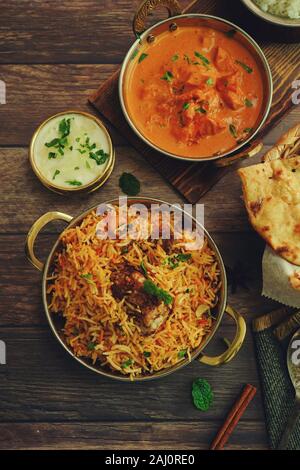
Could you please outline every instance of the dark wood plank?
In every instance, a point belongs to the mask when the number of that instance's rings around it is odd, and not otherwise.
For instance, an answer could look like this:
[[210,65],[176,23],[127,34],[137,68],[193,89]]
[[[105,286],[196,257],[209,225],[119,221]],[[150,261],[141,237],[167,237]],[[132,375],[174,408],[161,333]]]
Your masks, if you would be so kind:
[[[251,334],[248,334],[245,344],[237,357],[224,367],[216,368],[202,365],[195,361],[176,373],[164,378],[144,383],[121,383],[96,374],[84,368],[67,354],[54,337],[49,328],[30,327],[24,328],[3,328],[1,330],[1,339],[6,342],[7,352],[7,364],[0,367],[0,379],[1,395],[0,410],[1,422],[30,421],[36,422],[75,421],[159,421],[164,420],[187,421],[221,421],[240,391],[243,384],[249,382],[259,387],[255,361],[250,359],[254,354]],[[205,377],[211,384],[214,391],[214,406],[206,413],[201,413],[194,407],[191,397],[191,383],[198,376]],[[242,418],[246,421],[260,421],[264,418],[259,394],[258,393]],[[217,336],[206,351],[211,354],[221,353],[225,346]],[[232,324],[226,319],[219,334],[231,338],[233,333]]]
[[[142,449],[147,450],[170,450],[191,450],[208,449],[208,445],[215,435],[221,421],[203,423],[201,419],[195,422],[170,422],[166,421],[158,423],[154,422],[121,422],[107,423],[103,422],[87,423],[26,423],[10,424],[4,423],[0,424],[0,449],[41,449],[45,450],[74,449],[95,450],[100,449],[119,450],[122,442],[122,450]],[[242,420],[239,424],[226,446],[226,450],[254,449],[261,450],[267,448],[264,425],[262,422]]]
[[[164,180],[135,150],[128,147],[116,147],[116,163],[114,171],[105,185],[93,194],[87,195],[67,197],[58,195],[43,187],[33,172],[28,161],[27,149],[17,148],[0,149],[0,159],[2,172],[1,181],[1,186],[3,197],[3,202],[0,223],[0,233],[27,233],[34,220],[44,213],[50,210],[59,210],[75,216],[90,207],[104,201],[118,197],[120,191],[118,182],[121,174],[125,171],[129,171],[136,175],[141,182],[141,195],[159,198],[172,203],[183,201],[169,185],[165,184]],[[240,181],[238,175],[233,170],[200,201],[205,205],[205,225],[208,230],[216,232],[235,232],[252,230],[248,222],[246,212],[241,197],[242,193]],[[242,165],[249,165],[252,161],[245,161]],[[252,162],[258,162],[260,157],[256,157]]]
[[[44,188],[31,169],[27,156],[27,149],[17,148],[0,149],[0,159],[2,171],[2,184],[3,197],[2,216],[0,220],[0,234],[11,233],[21,233],[26,234],[32,224],[40,215],[50,210],[59,210],[75,216],[92,206],[104,201],[118,197],[120,193],[118,181],[121,174],[125,171],[131,172],[137,176],[141,183],[141,196],[156,197],[171,203],[183,202],[169,185],[165,184],[163,179],[135,150],[128,147],[116,147],[116,166],[107,183],[95,193],[89,195],[66,197],[58,195]],[[223,178],[200,202],[204,204],[205,212],[205,225],[208,230],[214,232],[252,232],[242,199],[242,193],[240,180],[236,172],[232,171]],[[252,160],[244,161],[242,165],[245,166],[259,161],[262,154]],[[58,231],[48,226],[48,231]],[[266,146],[265,151],[271,147]]]
[[[7,89],[6,105],[0,105],[0,146],[13,145],[28,145],[35,129],[43,120],[52,115],[59,112],[72,109],[90,112],[95,114],[92,108],[87,102],[88,95],[98,86],[99,82],[106,80],[117,67],[112,65],[8,65],[0,65],[0,79],[5,81]],[[114,142],[121,144],[123,140],[115,131],[113,135]]]
[[[125,0],[74,0],[70,1],[64,0],[55,1],[25,0],[0,0],[1,15],[0,22],[0,63],[12,64],[13,63],[120,63],[134,38],[131,25],[136,8],[140,4],[140,0],[129,2]],[[182,0],[183,5],[190,4],[189,0]],[[167,13],[160,11],[160,17],[164,17]]]
[[[0,5],[1,10],[0,31],[0,63],[107,63],[120,62],[133,39],[133,34],[131,28],[131,21],[136,3],[129,3],[125,0],[104,0],[100,2],[96,0],[72,0],[72,2],[66,0],[43,2],[36,0],[10,0],[8,4],[5,0],[1,0]],[[109,48],[107,41],[109,37]]]
[[[118,86],[119,74],[117,70],[90,98],[91,104],[120,131],[130,144],[136,148],[170,184],[174,186],[187,201],[195,203],[204,195],[226,174],[231,170],[227,167],[217,168],[213,162],[194,163],[177,160],[171,161],[171,159],[160,152],[154,150],[142,141],[131,128],[127,122],[121,109],[118,94]],[[298,44],[281,44],[271,43],[268,36],[268,43],[264,37],[261,46],[268,60],[272,72],[274,85],[273,102],[268,118],[262,127],[258,135],[252,143],[253,147],[257,143],[296,106],[292,100],[292,94],[291,85],[293,81],[297,80],[300,70],[298,58],[300,49]],[[192,8],[187,8],[187,12],[192,11],[198,13],[206,13],[232,20],[232,14],[235,10],[236,2],[232,1],[226,3],[226,7],[224,10],[224,3],[217,0],[204,2],[200,0],[193,3]],[[245,9],[239,10],[238,20],[247,25],[251,16]],[[250,144],[236,154],[242,156]],[[256,37],[256,28],[251,33]],[[277,37],[272,38],[277,41]]]

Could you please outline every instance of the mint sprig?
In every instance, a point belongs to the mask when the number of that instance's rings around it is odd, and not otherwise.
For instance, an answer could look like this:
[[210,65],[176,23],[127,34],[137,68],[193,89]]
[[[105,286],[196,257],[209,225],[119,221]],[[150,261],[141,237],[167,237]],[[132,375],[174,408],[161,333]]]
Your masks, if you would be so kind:
[[130,173],[124,172],[121,176],[119,180],[119,186],[123,192],[124,193],[130,196],[135,196],[139,194],[141,185],[139,180],[132,174]]
[[213,402],[213,398],[214,398],[212,389],[209,383],[205,379],[197,378],[192,385],[192,392],[193,402],[196,408],[204,412],[209,410]]
[[144,280],[143,288],[146,293],[153,296],[162,301],[167,305],[171,304],[173,302],[173,298],[168,292],[157,286],[154,282],[149,279],[148,278],[145,282]]

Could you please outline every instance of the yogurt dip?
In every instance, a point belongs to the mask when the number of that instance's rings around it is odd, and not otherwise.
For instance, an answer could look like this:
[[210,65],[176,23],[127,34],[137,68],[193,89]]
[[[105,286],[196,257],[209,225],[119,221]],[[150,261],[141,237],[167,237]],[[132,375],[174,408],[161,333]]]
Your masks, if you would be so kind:
[[32,166],[39,179],[51,189],[76,190],[87,188],[92,185],[104,176],[111,164],[113,151],[110,136],[101,122],[91,115],[79,112],[70,112],[57,115],[45,121],[35,134],[31,142],[30,155]]

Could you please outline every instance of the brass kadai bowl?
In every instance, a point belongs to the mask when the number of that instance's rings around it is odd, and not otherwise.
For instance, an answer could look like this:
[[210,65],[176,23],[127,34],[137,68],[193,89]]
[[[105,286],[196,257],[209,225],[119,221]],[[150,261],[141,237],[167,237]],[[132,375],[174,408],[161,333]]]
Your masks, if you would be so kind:
[[289,28],[300,28],[300,19],[293,19],[291,18],[278,16],[264,11],[252,0],[242,0],[243,4],[253,13],[258,17],[268,22],[278,26],[281,26]]
[[[133,29],[134,33],[137,38],[128,51],[123,62],[119,78],[119,97],[123,113],[128,123],[138,137],[151,147],[156,150],[170,157],[182,160],[195,162],[200,161],[205,161],[218,160],[217,164],[224,167],[226,163],[230,164],[237,159],[254,155],[260,151],[262,147],[262,143],[254,139],[265,122],[267,118],[272,104],[273,84],[271,71],[267,60],[264,53],[255,40],[239,26],[222,18],[204,14],[181,14],[181,8],[177,0],[145,0],[141,5],[136,14],[133,21]],[[162,147],[147,138],[139,127],[137,120],[133,121],[128,109],[126,96],[127,80],[130,75],[132,64],[132,59],[136,54],[136,50],[143,51],[144,46],[149,48],[154,41],[161,35],[167,33],[171,36],[173,31],[180,27],[186,26],[204,26],[212,28],[225,33],[233,30],[237,31],[234,38],[250,51],[259,66],[262,76],[264,88],[261,114],[259,119],[251,134],[240,143],[230,150],[223,153],[219,153],[206,157],[193,157],[178,155],[171,153]],[[169,13],[169,18],[159,22],[145,30],[145,23],[148,16],[156,9],[161,6],[165,7]]]
[[[93,115],[82,111],[70,110],[69,110],[55,114],[43,121],[35,131],[31,140],[29,148],[29,161],[35,174],[42,184],[48,189],[56,193],[63,195],[90,193],[98,189],[107,181],[113,170],[115,162],[115,151],[113,146],[111,137],[107,129],[101,120]],[[91,120],[97,124],[104,134],[107,141],[109,150],[108,153],[109,157],[107,163],[103,172],[88,183],[82,186],[66,188],[58,185],[46,178],[40,170],[34,158],[34,149],[37,138],[41,130],[52,120],[58,117],[66,115],[76,115],[83,116]]]
[[[207,238],[209,245],[216,255],[221,275],[221,286],[218,296],[218,301],[213,310],[213,315],[215,319],[211,330],[204,339],[200,346],[193,351],[191,355],[192,360],[196,359],[205,364],[216,366],[229,362],[239,351],[243,343],[246,332],[246,325],[242,316],[227,304],[227,284],[226,273],[223,261],[219,251],[214,241],[207,231],[193,218],[189,216],[192,220],[194,228],[198,228],[204,232],[204,236]],[[47,279],[51,274],[56,253],[60,251],[61,247],[61,234],[57,239],[49,253],[45,263],[41,261],[36,257],[34,249],[35,241],[42,228],[50,222],[56,220],[63,220],[68,224],[67,228],[74,227],[80,224],[89,213],[98,207],[94,206],[78,216],[74,218],[72,216],[59,212],[48,212],[35,221],[28,233],[26,241],[25,251],[28,258],[35,268],[42,271],[42,294],[45,313],[52,332],[58,341],[68,353],[82,365],[98,374],[111,378],[127,382],[131,381],[129,377],[122,375],[107,368],[98,363],[94,364],[87,358],[77,357],[65,340],[63,330],[64,322],[62,317],[58,315],[52,315],[49,310],[49,298],[47,294]],[[232,342],[228,348],[223,354],[213,357],[208,356],[203,353],[204,348],[209,344],[221,324],[224,313],[229,314],[234,320],[236,324],[236,333]],[[188,358],[181,361],[177,364],[167,369],[150,374],[140,376],[134,379],[136,381],[146,381],[151,379],[163,377],[176,371],[189,364]],[[128,205],[139,203],[143,204],[149,207],[152,204],[164,204],[171,208],[172,205],[160,200],[148,198],[141,198],[137,197],[128,199]],[[118,199],[106,201],[106,204],[118,204]]]

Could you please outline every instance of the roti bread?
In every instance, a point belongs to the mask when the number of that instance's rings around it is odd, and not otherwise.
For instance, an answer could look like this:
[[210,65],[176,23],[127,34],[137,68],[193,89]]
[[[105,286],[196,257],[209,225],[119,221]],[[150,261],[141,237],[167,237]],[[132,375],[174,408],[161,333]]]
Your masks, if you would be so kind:
[[275,251],[279,255],[288,261],[296,265],[300,266],[300,156],[293,156],[292,158],[280,159],[268,159],[261,163],[237,170],[242,181],[244,198],[250,221],[254,228],[266,241]]

